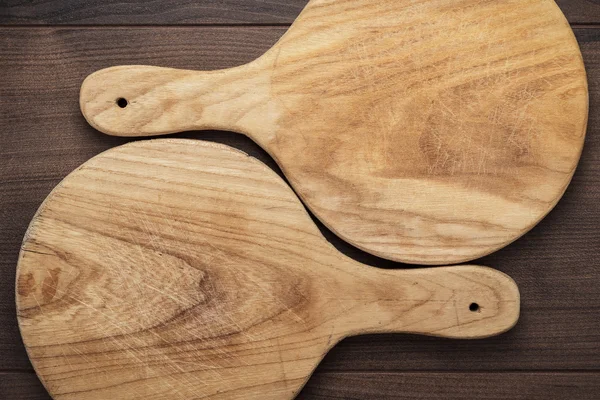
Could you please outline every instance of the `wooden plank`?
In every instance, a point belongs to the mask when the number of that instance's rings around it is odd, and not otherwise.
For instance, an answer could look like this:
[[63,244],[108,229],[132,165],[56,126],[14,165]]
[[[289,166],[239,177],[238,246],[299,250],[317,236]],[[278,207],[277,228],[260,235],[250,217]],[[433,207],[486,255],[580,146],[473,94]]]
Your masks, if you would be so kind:
[[51,400],[51,398],[37,377],[34,372],[0,372],[0,398],[12,400]]
[[[117,64],[138,63],[177,67],[210,69],[236,65],[253,59],[271,46],[283,32],[285,28],[251,28],[237,29],[215,28],[81,28],[0,29],[0,123],[6,130],[0,137],[0,227],[0,332],[0,368],[31,368],[17,332],[14,305],[14,274],[19,247],[26,228],[37,207],[59,180],[90,157],[125,140],[101,135],[88,126],[78,110],[78,93],[81,80],[94,70]],[[588,137],[581,164],[566,195],[549,217],[530,233],[507,248],[479,262],[510,274],[521,287],[523,308],[522,319],[513,331],[498,338],[470,342],[443,340],[397,335],[370,336],[350,339],[337,346],[321,365],[322,371],[365,370],[419,370],[596,369],[600,363],[600,294],[597,289],[600,272],[597,259],[600,253],[600,197],[600,114],[591,112]],[[578,28],[577,33],[588,69],[592,111],[600,105],[600,30]],[[233,145],[271,163],[270,159],[248,139],[236,134],[189,133],[181,136],[215,140]],[[383,268],[395,265],[359,252],[327,234],[337,247],[363,261]]]
[[530,400],[564,399],[595,400],[600,392],[600,373],[523,373],[519,372],[507,373],[410,373],[397,372],[384,373],[348,372],[344,373],[316,373],[296,400],[369,399],[389,400],[396,399],[408,400],[441,399],[449,400],[470,399],[497,399]]
[[74,0],[44,0],[33,3],[16,0],[7,0],[0,5],[0,24],[81,24],[85,25],[102,24],[122,25],[141,24],[159,24],[163,25],[184,24],[290,24],[309,0],[224,0],[220,1],[208,0],[176,0],[167,2],[134,0],[125,2],[117,0],[89,0],[85,2]]
[[[183,24],[291,24],[309,0],[291,0],[284,2],[273,0],[226,0],[217,2],[210,0],[178,0],[166,2],[155,1],[149,2],[138,0],[124,2],[117,0],[93,0],[82,2],[75,0],[45,0],[33,2],[25,2],[18,0],[7,0],[0,3],[0,24],[24,24],[28,25],[59,24],[97,25],[102,24],[122,25],[131,24],[159,24],[166,25]],[[581,24],[600,23],[600,4],[592,0],[556,0],[559,5],[572,24]]]
[[[437,373],[433,372],[421,373],[399,372],[378,373],[368,372],[324,372],[316,371],[296,400],[370,399],[387,400],[401,399],[405,400],[416,399],[420,400],[429,399],[436,400],[440,399],[455,400],[476,398],[481,400],[492,399],[536,400],[561,399],[596,400],[600,389],[600,374],[596,372],[590,373],[573,372],[569,373],[560,372],[464,373]],[[34,373],[18,372],[16,373],[0,373],[0,398],[13,400],[52,400]]]
[[600,23],[600,3],[596,0],[556,0],[556,2],[567,17],[571,24],[596,24]]

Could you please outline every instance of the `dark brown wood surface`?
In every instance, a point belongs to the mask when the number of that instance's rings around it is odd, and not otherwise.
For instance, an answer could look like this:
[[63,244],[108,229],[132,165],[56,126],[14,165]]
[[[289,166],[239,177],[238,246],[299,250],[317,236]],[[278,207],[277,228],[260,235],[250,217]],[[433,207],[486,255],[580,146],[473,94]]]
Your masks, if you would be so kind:
[[[29,221],[44,198],[63,177],[92,156],[108,148],[124,143],[127,139],[107,137],[89,128],[78,109],[78,91],[82,80],[91,72],[111,65],[133,63],[201,69],[223,68],[250,61],[273,45],[306,1],[296,0],[285,2],[256,0],[143,2],[48,0],[28,3],[19,0],[0,3],[0,200],[0,399],[49,399],[32,370],[18,332],[14,301],[14,278],[19,247]],[[555,210],[531,232],[512,245],[479,262],[509,273],[522,288],[522,317],[516,328],[501,337],[477,341],[457,341],[398,335],[381,335],[347,339],[329,353],[299,398],[304,399],[465,399],[470,398],[493,399],[600,399],[600,199],[600,28],[600,0],[563,0],[558,2],[572,22],[586,62],[591,96],[589,128],[583,158],[571,186]],[[190,132],[179,136],[207,139],[233,145],[263,160],[276,169],[272,160],[257,146],[241,135],[219,132]],[[404,267],[369,256],[345,244],[323,229],[327,237],[342,251],[362,261],[380,267]],[[196,26],[166,26],[172,24],[192,24]]]
[[[118,0],[40,0],[34,1],[12,0],[3,0],[0,5],[0,24],[23,25],[66,24],[92,25],[97,24],[124,25],[172,25],[176,24],[185,25],[219,24],[234,25],[267,24],[290,24],[309,0],[180,0],[162,1],[130,0],[126,1]],[[600,12],[600,2],[596,0],[556,0],[571,23],[586,24],[598,23],[597,17]]]

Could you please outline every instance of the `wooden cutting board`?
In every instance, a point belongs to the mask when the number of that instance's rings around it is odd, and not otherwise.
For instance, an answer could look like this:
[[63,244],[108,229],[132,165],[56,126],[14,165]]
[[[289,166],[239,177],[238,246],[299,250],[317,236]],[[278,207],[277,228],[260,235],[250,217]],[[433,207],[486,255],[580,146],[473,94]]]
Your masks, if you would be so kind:
[[588,116],[588,98],[585,72],[579,48],[567,21],[553,0],[311,0],[292,27],[270,51],[252,63],[223,71],[201,72],[141,66],[122,66],[100,71],[86,78],[81,90],[81,107],[84,115],[95,128],[112,135],[143,136],[198,129],[219,129],[239,132],[249,136],[273,156],[300,197],[324,224],[347,242],[378,256],[410,263],[433,264],[462,262],[480,257],[507,245],[528,231],[554,207],[569,183],[581,154]]
[[461,266],[425,269],[384,270],[362,265],[338,252],[321,234],[296,196],[282,179],[262,163],[228,147],[189,140],[157,140],[129,144],[98,155],[66,178],[51,194],[34,217],[24,240],[17,273],[17,304],[19,325],[29,356],[41,380],[55,399],[165,399],[203,399],[292,400],[329,349],[346,336],[382,332],[407,332],[453,338],[478,338],[498,334],[512,328],[519,317],[519,292],[514,282],[506,274],[480,266]]

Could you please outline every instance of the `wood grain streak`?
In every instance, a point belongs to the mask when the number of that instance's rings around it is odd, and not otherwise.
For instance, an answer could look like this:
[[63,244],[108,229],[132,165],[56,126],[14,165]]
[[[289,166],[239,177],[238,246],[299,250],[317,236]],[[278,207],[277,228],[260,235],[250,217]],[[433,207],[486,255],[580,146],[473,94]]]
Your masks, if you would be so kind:
[[311,0],[279,42],[254,62],[226,70],[203,72],[139,66],[118,66],[93,73],[82,84],[80,102],[83,115],[94,128],[111,135],[141,137],[191,130],[214,129],[234,131],[247,135],[273,156],[304,203],[325,225],[344,240],[372,254],[392,260],[416,264],[440,264],[470,261],[508,245],[533,227],[556,205],[570,181],[582,151],[588,116],[588,87],[580,52],[572,32],[555,2],[547,0],[485,1],[423,1]]

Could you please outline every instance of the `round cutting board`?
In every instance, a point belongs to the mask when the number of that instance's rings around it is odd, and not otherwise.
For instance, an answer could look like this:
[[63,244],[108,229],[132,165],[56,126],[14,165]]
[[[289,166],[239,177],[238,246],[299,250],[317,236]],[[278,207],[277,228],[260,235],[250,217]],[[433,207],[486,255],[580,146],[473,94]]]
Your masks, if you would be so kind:
[[292,27],[270,51],[250,64],[223,71],[202,72],[139,66],[122,66],[100,71],[85,79],[81,91],[81,109],[91,125],[108,134],[130,136],[155,135],[195,129],[224,129],[247,134],[274,157],[298,194],[321,221],[342,238],[367,252],[397,261],[426,264],[454,263],[478,258],[509,244],[533,227],[555,206],[571,179],[581,153],[587,121],[588,103],[586,75],[578,45],[566,19],[553,0],[311,0]]
[[17,273],[17,305],[19,325],[30,359],[46,388],[56,400],[191,400],[292,400],[329,349],[346,336],[382,332],[406,332],[453,338],[471,339],[496,335],[513,327],[519,316],[519,292],[513,279],[490,268],[471,266],[401,270],[383,270],[365,266],[340,254],[323,236],[287,184],[264,164],[228,147],[187,140],[141,141],[107,151],[91,160],[67,177],[51,194],[34,217],[23,243]]

